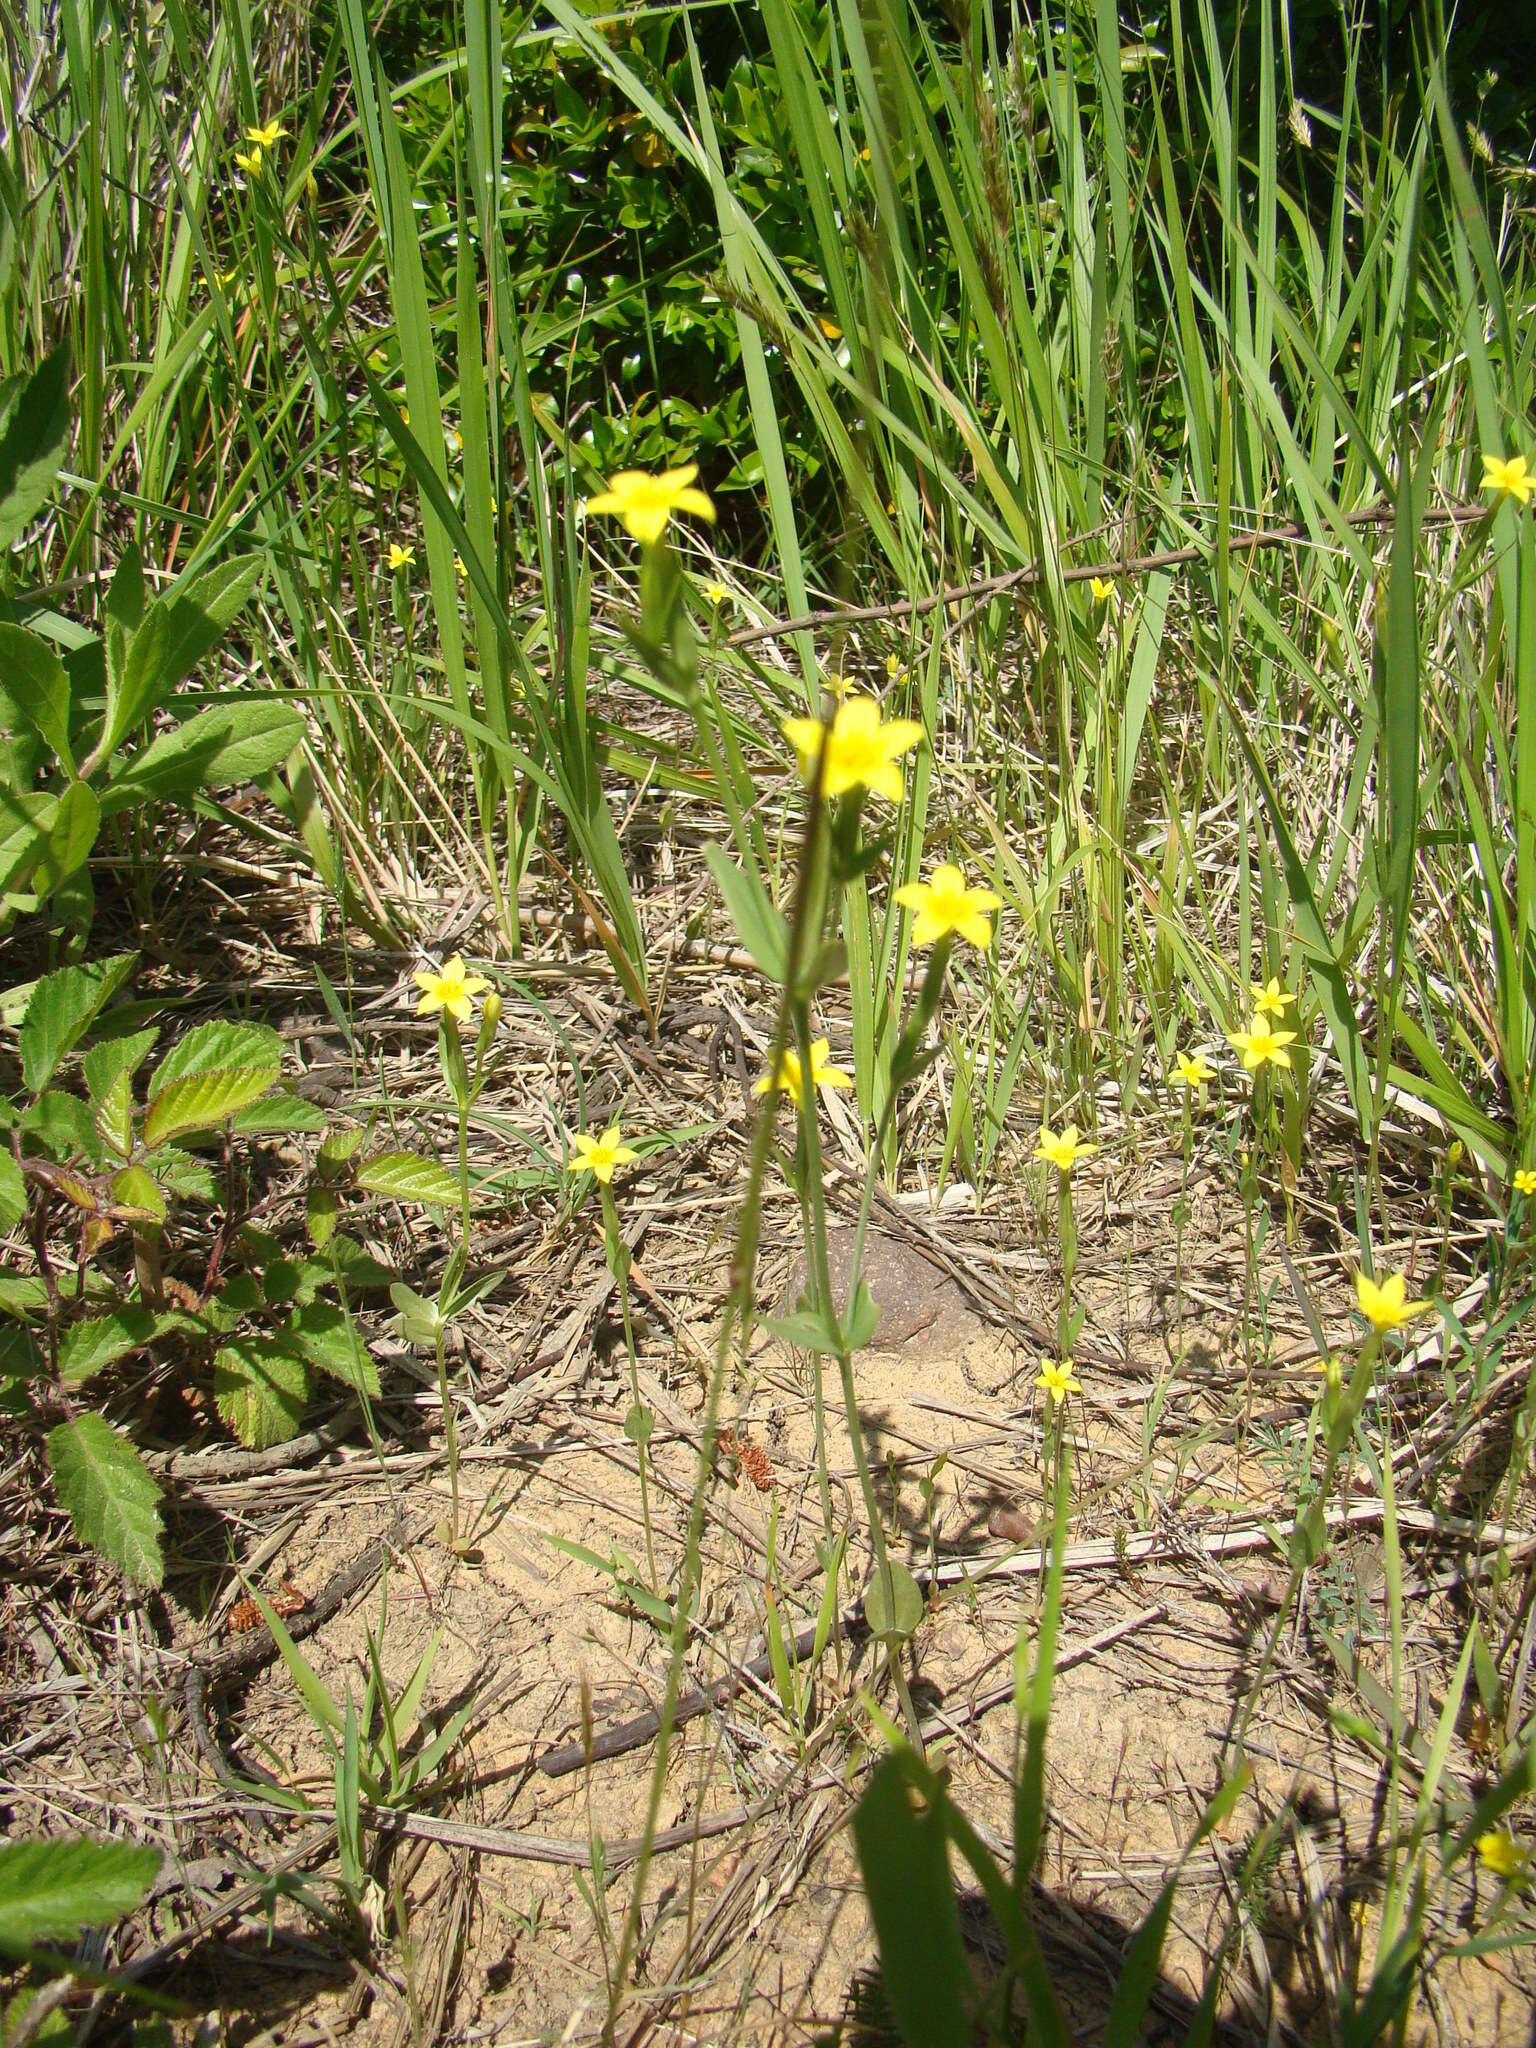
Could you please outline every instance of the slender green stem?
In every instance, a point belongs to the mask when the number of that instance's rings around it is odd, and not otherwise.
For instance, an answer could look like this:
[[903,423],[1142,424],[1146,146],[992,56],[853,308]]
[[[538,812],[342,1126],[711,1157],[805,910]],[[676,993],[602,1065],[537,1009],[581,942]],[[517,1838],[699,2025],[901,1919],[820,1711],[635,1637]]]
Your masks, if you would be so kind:
[[436,1366],[448,1460],[452,1503],[451,1546],[456,1551],[460,1540],[460,1524],[457,1445],[455,1412],[448,1382],[445,1353],[447,1324],[439,1320],[435,1343]]
[[603,1183],[601,1189],[607,1260],[618,1289],[633,1403],[625,1424],[626,1435],[636,1444],[647,1559],[652,1591],[659,1593],[660,1587],[655,1558],[653,1528],[650,1508],[648,1455],[651,1417],[643,1402],[638,1376],[638,1359],[633,1334],[629,1289],[630,1253],[622,1235],[611,1184]]

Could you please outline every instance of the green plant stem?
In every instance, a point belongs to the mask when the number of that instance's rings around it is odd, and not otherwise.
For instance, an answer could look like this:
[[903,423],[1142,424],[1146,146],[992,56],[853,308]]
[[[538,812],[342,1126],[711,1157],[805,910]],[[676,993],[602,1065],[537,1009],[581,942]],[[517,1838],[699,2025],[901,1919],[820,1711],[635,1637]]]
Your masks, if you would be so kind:
[[648,1448],[649,1444],[649,1418],[639,1386],[637,1354],[633,1336],[629,1291],[630,1254],[622,1235],[611,1184],[600,1185],[604,1223],[607,1261],[618,1288],[632,1396],[631,1416],[626,1419],[626,1434],[630,1434],[637,1448],[643,1522],[651,1590],[659,1594],[660,1586],[655,1560],[653,1530],[649,1496]]
[[[821,1353],[812,1352],[812,1391],[817,1477],[825,1531],[829,1544],[834,1533],[832,1504],[826,1452],[824,1382]],[[813,1236],[811,1204],[803,1179],[800,1189],[803,1240],[809,1247]]]
[[440,1322],[436,1333],[435,1355],[449,1469],[452,1504],[452,1548],[457,1551],[460,1539],[460,1527],[457,1442],[455,1413],[447,1376],[445,1352],[446,1324]]
[[1346,1387],[1324,1390],[1325,1411],[1332,1408],[1327,1425],[1323,1470],[1316,1492],[1304,1516],[1298,1516],[1292,1538],[1292,1569],[1256,1673],[1230,1744],[1241,1756],[1245,1732],[1306,1572],[1321,1552],[1326,1529],[1326,1504],[1338,1462],[1350,1440],[1368,1394],[1372,1375],[1381,1351],[1381,1336],[1374,1330],[1365,1337]]

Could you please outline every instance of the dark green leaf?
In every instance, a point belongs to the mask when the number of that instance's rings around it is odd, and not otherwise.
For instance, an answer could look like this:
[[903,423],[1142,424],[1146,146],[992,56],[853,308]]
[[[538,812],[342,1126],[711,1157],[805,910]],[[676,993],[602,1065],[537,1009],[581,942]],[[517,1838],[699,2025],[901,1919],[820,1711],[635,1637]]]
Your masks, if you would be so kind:
[[87,1412],[51,1430],[45,1446],[60,1498],[79,1537],[140,1584],[158,1586],[162,1581],[160,1491],[131,1443],[97,1414]]
[[970,2048],[972,1989],[948,1859],[942,1795],[925,1783],[920,1788],[912,1760],[904,1752],[881,1759],[854,1813],[853,1829],[871,1915],[879,1944],[881,1986],[907,2048]]
[[8,549],[30,523],[47,500],[66,453],[70,433],[68,348],[62,342],[19,387],[14,387],[0,423],[0,550]]
[[40,736],[69,774],[74,775],[74,762],[69,740],[70,686],[68,672],[52,647],[38,635],[11,624],[0,624],[0,704],[8,701],[22,721]]
[[101,792],[104,816],[149,800],[162,800],[206,789],[228,788],[251,782],[278,767],[304,736],[304,719],[293,706],[275,698],[255,698],[209,707],[155,738],[146,748],[132,756]]
[[160,1850],[123,1841],[99,1841],[76,1838],[15,1841],[0,1844],[0,1948],[14,1955],[38,1945],[74,1943],[84,1929],[108,1926],[137,1909],[143,1902],[161,1864]]
[[69,966],[41,978],[33,989],[19,1034],[24,1084],[35,1094],[44,1088],[63,1058],[89,1029],[104,1006],[132,975],[138,959],[137,953],[125,953],[88,966]]
[[219,1350],[215,1362],[214,1396],[220,1417],[246,1447],[260,1450],[289,1440],[299,1432],[311,1391],[306,1362],[271,1339],[247,1339],[228,1344]]
[[81,868],[93,848],[100,827],[101,809],[96,793],[86,782],[74,781],[63,791],[34,851],[32,886],[40,898],[55,892]]
[[164,1321],[143,1305],[131,1304],[75,1323],[64,1332],[59,1351],[60,1376],[66,1383],[79,1384],[123,1356],[148,1345]]
[[352,1320],[335,1304],[313,1301],[293,1312],[283,1330],[286,1344],[316,1368],[355,1390],[376,1398],[381,1391],[377,1369]]

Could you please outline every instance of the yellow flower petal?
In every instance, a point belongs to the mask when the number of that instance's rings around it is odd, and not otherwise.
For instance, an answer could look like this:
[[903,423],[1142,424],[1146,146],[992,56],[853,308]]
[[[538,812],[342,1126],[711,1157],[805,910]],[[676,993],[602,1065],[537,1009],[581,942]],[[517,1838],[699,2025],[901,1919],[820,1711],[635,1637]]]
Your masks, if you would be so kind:
[[1406,1277],[1400,1273],[1391,1274],[1379,1285],[1361,1271],[1356,1276],[1357,1303],[1359,1311],[1371,1324],[1379,1335],[1395,1330],[1430,1311],[1433,1303],[1425,1299],[1409,1300],[1406,1295]]

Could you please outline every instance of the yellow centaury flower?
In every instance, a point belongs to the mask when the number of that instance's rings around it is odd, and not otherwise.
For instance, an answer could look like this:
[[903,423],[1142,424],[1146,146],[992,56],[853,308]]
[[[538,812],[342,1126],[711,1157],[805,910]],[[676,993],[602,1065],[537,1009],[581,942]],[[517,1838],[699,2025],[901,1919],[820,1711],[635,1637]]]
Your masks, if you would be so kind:
[[[776,1069],[761,1076],[752,1089],[753,1094],[761,1096],[775,1089],[788,1094],[797,1107],[804,1107],[804,1091],[802,1065],[798,1051],[787,1045],[780,1053]],[[813,1089],[845,1089],[853,1085],[852,1077],[844,1070],[830,1063],[830,1047],[828,1038],[812,1040],[810,1048],[811,1084]]]
[[590,1172],[597,1181],[604,1185],[610,1184],[616,1169],[634,1163],[639,1154],[621,1142],[620,1125],[616,1120],[599,1139],[585,1132],[569,1133],[573,1155],[567,1165],[567,1171],[573,1173]]
[[1201,1052],[1192,1056],[1179,1051],[1176,1056],[1176,1080],[1187,1089],[1193,1089],[1211,1081],[1216,1077],[1215,1072]]
[[1507,1826],[1500,1826],[1481,1835],[1476,1844],[1480,1860],[1494,1875],[1507,1882],[1518,1879],[1524,1875],[1529,1859],[1527,1850],[1516,1840]]
[[1095,576],[1090,579],[1090,589],[1094,601],[1101,604],[1107,602],[1114,593],[1115,586],[1113,582]]
[[1392,1274],[1379,1286],[1362,1272],[1356,1275],[1358,1311],[1370,1322],[1377,1333],[1382,1334],[1397,1329],[1430,1311],[1433,1305],[1426,1299],[1406,1299],[1406,1280],[1403,1274]]
[[390,572],[396,572],[415,564],[414,546],[391,542],[388,548],[387,565]]
[[1528,1168],[1516,1169],[1513,1183],[1516,1192],[1523,1196],[1536,1195],[1536,1170]]
[[1528,504],[1536,487],[1536,476],[1532,475],[1525,456],[1521,453],[1508,458],[1484,453],[1482,488],[1495,490],[1501,498],[1514,498],[1522,507]]
[[712,582],[703,586],[701,593],[705,600],[718,609],[732,601],[732,593],[729,587],[720,582]]
[[263,161],[262,152],[259,147],[253,147],[249,154],[238,151],[234,152],[234,160],[237,166],[251,178],[260,173]]
[[1256,1014],[1282,1019],[1287,1009],[1295,1000],[1294,995],[1282,988],[1277,978],[1272,977],[1267,984],[1249,984]]
[[1267,1016],[1257,1014],[1252,1018],[1248,1030],[1227,1033],[1229,1041],[1242,1055],[1243,1067],[1250,1072],[1256,1072],[1267,1063],[1286,1070],[1291,1067],[1290,1054],[1286,1049],[1298,1035],[1292,1031],[1274,1031]]
[[811,787],[824,741],[828,749],[821,789],[829,801],[861,786],[893,803],[900,803],[904,786],[896,762],[923,738],[923,726],[913,720],[895,719],[882,723],[877,701],[850,694],[838,705],[829,731],[820,719],[799,717],[783,720],[782,731],[796,753],[801,777]]
[[462,956],[454,954],[439,971],[417,970],[412,977],[423,992],[417,1006],[418,1016],[444,1011],[461,1023],[467,1021],[472,1013],[473,999],[492,985],[484,977],[467,974]]
[[1047,1124],[1041,1127],[1034,1156],[1038,1160],[1044,1160],[1065,1174],[1070,1174],[1076,1161],[1089,1156],[1098,1149],[1094,1143],[1080,1141],[1075,1123],[1068,1123],[1058,1136]]
[[616,516],[632,537],[648,545],[659,542],[673,513],[687,511],[713,524],[716,514],[711,500],[693,485],[698,473],[698,464],[691,464],[656,475],[640,471],[622,471],[609,479],[607,490],[587,500],[587,513]]
[[261,126],[248,127],[245,132],[247,140],[255,151],[273,152],[279,140],[287,137],[289,131],[274,120]]
[[1082,1393],[1081,1384],[1073,1372],[1071,1360],[1055,1361],[1042,1359],[1040,1371],[1034,1384],[1044,1390],[1052,1403],[1063,1401],[1072,1393]]
[[912,939],[919,947],[933,944],[954,932],[983,951],[991,946],[993,931],[990,913],[1000,908],[1003,899],[990,888],[967,888],[960,867],[946,863],[935,866],[930,881],[907,884],[895,891],[897,904],[916,912]]

